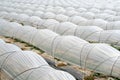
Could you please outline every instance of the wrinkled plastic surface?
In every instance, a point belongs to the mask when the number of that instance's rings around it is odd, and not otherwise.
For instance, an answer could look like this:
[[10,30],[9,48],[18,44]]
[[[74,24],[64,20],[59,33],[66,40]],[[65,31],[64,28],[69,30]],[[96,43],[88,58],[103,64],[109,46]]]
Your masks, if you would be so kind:
[[[47,52],[54,57],[58,57],[58,58],[71,63],[81,66],[83,68],[91,69],[92,70],[96,72],[102,73],[108,75],[114,76],[119,78],[120,71],[119,70],[120,66],[119,63],[120,59],[119,61],[120,52],[117,50],[106,44],[91,44],[87,42],[86,41],[81,39],[74,36],[60,36],[53,32],[49,30],[45,29],[41,30],[33,29],[33,27],[28,27],[28,31],[29,29],[30,31],[29,33],[33,33],[35,30],[38,33],[37,36],[34,34],[31,42],[31,35],[27,34],[28,32],[26,28],[25,30],[26,27],[21,27],[15,26],[16,29],[12,29],[14,33],[19,27],[19,30],[22,32],[17,31],[19,32],[13,37],[19,39],[23,41],[24,41],[24,37],[23,32],[26,36],[30,36],[26,40],[25,42],[27,42],[41,49],[42,49]],[[4,31],[7,30],[13,25],[5,27],[0,25],[0,34],[1,34],[5,36],[11,36],[12,34],[12,32],[8,32],[8,34],[4,34]],[[7,22],[8,24],[9,25],[12,23]],[[17,37],[20,35],[22,35],[23,36]],[[6,27],[10,27],[8,28]]]
[[0,74],[0,79],[3,80],[12,80],[10,79],[15,80],[42,80],[40,79],[45,80],[51,80],[49,79],[56,80],[75,80],[75,78],[73,76],[66,72],[58,70],[56,70],[49,66],[48,64],[42,57],[35,53],[31,51],[23,51],[19,48],[16,46],[12,44],[5,43],[4,41],[0,39],[0,70],[1,68],[0,72],[1,76]]

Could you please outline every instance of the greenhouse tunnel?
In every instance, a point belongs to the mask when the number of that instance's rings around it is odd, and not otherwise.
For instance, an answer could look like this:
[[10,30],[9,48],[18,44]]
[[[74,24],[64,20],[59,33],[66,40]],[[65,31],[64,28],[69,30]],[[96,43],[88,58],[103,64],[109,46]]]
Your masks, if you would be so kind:
[[[106,29],[110,30],[108,29],[119,29],[118,23],[119,24],[120,24],[119,19],[120,21],[120,16],[119,14],[117,15],[116,16],[117,12],[108,10],[104,10],[104,13],[101,13],[97,15],[95,15],[99,17],[97,18],[92,19],[94,20],[85,19],[89,17],[92,12],[82,12],[84,13],[79,12],[79,8],[77,11],[75,8],[71,9],[71,7],[68,7],[68,9],[66,8],[63,13],[59,12],[57,15],[56,11],[57,13],[57,9],[64,9],[64,7],[60,6],[61,7],[56,7],[55,9],[52,7],[51,6],[46,8],[41,6],[40,9],[40,11],[36,9],[32,8],[27,5],[25,7],[25,3],[24,6],[22,3],[21,7],[20,4],[16,4],[14,5],[19,5],[17,8],[19,9],[16,9],[16,6],[11,6],[7,7],[8,5],[8,3],[6,3],[2,5],[1,3],[1,8],[0,10],[2,11],[6,11],[11,12],[11,11],[15,12],[14,11],[18,13],[21,13],[23,8],[24,10],[23,14],[24,13],[27,14],[31,16],[31,15],[38,16],[42,18],[49,19],[47,18],[52,18],[57,20],[60,21],[69,21],[79,25],[80,26],[84,26],[82,25],[87,26],[94,25],[95,27],[95,25],[100,27],[106,30]],[[107,21],[101,18],[103,18],[110,19],[110,21],[112,17],[113,19],[112,21],[114,22],[108,21]],[[81,14],[85,15],[86,17],[81,16]],[[77,19],[77,23],[75,22]],[[71,16],[68,15],[73,15]],[[35,13],[34,11],[35,9]],[[68,13],[70,14],[67,14]]]
[[[99,80],[103,79],[108,80],[120,80],[120,0],[43,0],[0,0],[0,80]],[[19,48],[17,44],[21,45]],[[16,41],[15,44],[12,42]],[[38,50],[40,53],[37,54]],[[23,47],[22,43],[24,45],[24,49]],[[75,74],[79,72],[80,74]],[[30,49],[27,48],[30,47]]]
[[[60,23],[57,21],[53,19],[50,19],[44,20],[38,17],[34,16],[30,17],[24,14],[20,14],[20,15],[14,13],[8,14],[8,12],[6,16],[4,16],[8,19],[9,18],[10,21],[18,21],[18,22],[23,24],[26,25],[31,25],[39,29],[49,29],[61,35],[73,35],[81,38],[90,42],[97,43],[107,43],[119,48],[120,46],[120,30],[107,30],[107,31],[100,28],[96,26],[79,26],[74,24],[70,22],[64,22]],[[14,16],[16,15],[20,16],[18,18]],[[7,17],[8,15],[8,18]]]
[[[29,26],[25,27],[22,27],[22,24],[21,26],[12,22],[8,22],[4,20],[0,21],[6,23],[7,24],[1,24],[0,27],[0,35],[4,36],[8,36],[11,37],[16,38],[29,43],[43,50],[50,55],[51,55],[60,59],[68,62],[71,63],[81,66],[82,68],[86,68],[94,71],[97,72],[116,77],[120,78],[119,77],[119,71],[118,71],[120,66],[119,65],[119,60],[120,52],[117,50],[106,44],[100,44],[95,43],[91,44],[87,42],[86,41],[81,39],[74,36],[61,36],[49,30],[45,29],[38,30],[34,28]],[[5,32],[7,31],[8,33]],[[32,36],[31,34],[32,32]],[[23,35],[24,34],[26,35]],[[39,45],[40,44],[42,45]]]
[[18,47],[12,44],[6,43],[2,40],[0,38],[0,79],[3,80],[34,80],[32,79],[39,80],[50,80],[48,79],[57,80],[76,80],[73,76],[66,72],[58,70],[56,70],[49,66],[47,62],[39,55],[31,51],[23,51]]

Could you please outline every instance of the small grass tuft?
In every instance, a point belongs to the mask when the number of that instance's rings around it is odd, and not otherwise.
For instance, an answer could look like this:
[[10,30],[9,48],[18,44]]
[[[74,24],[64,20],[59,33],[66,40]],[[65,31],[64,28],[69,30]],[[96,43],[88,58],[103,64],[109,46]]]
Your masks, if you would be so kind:
[[84,80],[94,80],[95,78],[93,74],[92,74],[89,76],[84,77]]

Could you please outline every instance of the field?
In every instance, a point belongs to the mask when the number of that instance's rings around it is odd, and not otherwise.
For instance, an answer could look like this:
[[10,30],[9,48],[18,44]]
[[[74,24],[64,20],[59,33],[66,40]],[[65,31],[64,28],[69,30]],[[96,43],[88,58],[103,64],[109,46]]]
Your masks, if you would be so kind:
[[0,0],[0,80],[119,80],[120,78],[120,9],[119,0],[114,1],[112,0],[54,0],[44,0],[46,1],[38,0],[3,0],[5,1]]

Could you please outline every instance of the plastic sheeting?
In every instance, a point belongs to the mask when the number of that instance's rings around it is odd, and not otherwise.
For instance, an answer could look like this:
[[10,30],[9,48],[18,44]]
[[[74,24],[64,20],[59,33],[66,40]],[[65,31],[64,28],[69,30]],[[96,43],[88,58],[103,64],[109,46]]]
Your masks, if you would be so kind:
[[[58,14],[52,13],[55,11],[49,12],[35,11],[35,12],[31,10],[25,8],[24,12],[23,13],[27,14],[31,16],[33,15],[38,16],[45,19],[55,19],[61,22],[62,21],[68,21],[72,22],[76,24],[76,19],[78,24],[77,25],[83,26],[84,24],[84,26],[88,25],[89,26],[97,26],[101,27],[101,28],[106,30],[113,29],[119,29],[119,28],[118,24],[120,23],[119,20],[119,18],[120,20],[119,16],[114,16],[114,19],[113,16],[109,15],[106,13],[101,13],[96,15],[96,18],[95,17],[94,15],[93,20],[90,20],[86,19],[86,18],[91,18],[92,12],[78,13],[81,14],[81,15],[74,14],[73,13],[77,11],[69,11],[72,13],[68,13],[72,15],[71,17],[67,15],[66,15],[68,11],[66,11],[66,14]],[[9,8],[7,9],[7,8],[4,10],[2,11],[7,11],[9,12],[8,10],[10,9],[10,11],[11,13],[12,11],[15,12],[13,11],[17,12],[17,11],[17,9],[7,7]],[[109,20],[113,20],[113,21],[117,20],[119,21],[114,22],[108,22],[104,20],[103,19],[104,18]],[[108,10],[104,10],[104,12],[107,12],[112,13],[112,12]],[[84,20],[83,17],[80,16],[83,15],[85,17],[86,17]],[[102,20],[96,19],[97,18],[101,18]],[[75,16],[79,16],[79,18],[77,17]],[[15,9],[13,10],[11,10],[11,9]],[[20,12],[18,12],[18,13],[22,13]],[[80,19],[82,18],[82,20]],[[22,16],[21,17],[22,19]]]
[[49,79],[56,80],[75,80],[75,78],[73,76],[66,72],[58,70],[56,70],[50,67],[48,64],[42,57],[35,53],[31,51],[23,51],[19,48],[16,46],[15,45],[6,43],[0,39],[0,79],[3,80],[35,80],[33,79],[38,80],[51,80]]
[[[40,18],[36,16],[29,17],[27,15],[22,14],[18,15],[19,17],[19,20],[17,17],[16,20],[14,17],[10,17],[15,19],[14,21],[16,21],[25,25],[28,24],[26,25],[31,25],[39,29],[49,29],[61,35],[73,35],[88,41],[90,42],[99,43],[97,42],[103,43],[107,43],[112,45],[116,45],[116,47],[119,47],[120,45],[120,30],[103,30],[100,28],[96,26],[78,26],[70,22],[63,22],[59,23],[59,22],[53,19],[49,19],[45,20]],[[103,26],[105,26],[101,24],[103,23],[99,22],[100,21],[102,20],[96,20],[96,24],[95,25],[97,24],[101,26]],[[21,16],[24,15],[23,18],[24,16],[24,19],[20,17]],[[26,19],[25,16],[26,16],[27,16]],[[10,13],[9,15],[11,15]]]
[[[69,7],[65,8],[61,6],[58,7],[58,6],[54,8],[54,7],[49,5],[49,6],[46,7],[45,5],[45,7],[39,6],[40,7],[36,9],[35,6],[34,6],[30,4],[29,5],[31,6],[29,6],[25,4],[16,8],[24,9],[28,9],[23,11],[25,12],[24,13],[28,14],[29,15],[33,15],[34,13],[35,12],[31,10],[35,10],[42,11],[46,12],[45,15],[47,14],[48,15],[44,17],[48,17],[47,16],[50,18],[54,18],[49,16],[51,16],[57,14],[63,14],[69,16],[69,17],[72,16],[78,15],[84,17],[88,19],[94,19],[99,18],[109,21],[116,21],[119,19],[116,19],[116,16],[119,16],[119,13],[112,10],[108,9],[103,10],[103,11],[96,8],[93,8],[86,11],[87,10],[84,8],[80,9],[82,8],[75,9],[77,8]],[[13,8],[11,11],[19,11],[17,10],[13,9],[17,7],[16,6],[18,6],[18,4],[16,5],[15,3],[15,6],[10,6],[8,6]],[[1,5],[3,6],[7,6],[6,3],[5,5]],[[5,11],[2,9],[1,9],[1,10]],[[43,15],[43,14],[44,13],[40,14]],[[85,9],[85,11],[83,10]],[[21,11],[20,12],[21,14]],[[51,14],[48,14],[49,13]]]
[[[55,19],[59,21],[60,22],[69,21],[76,24],[80,26],[97,26],[101,28],[107,30],[111,30],[113,29],[118,30],[116,29],[120,30],[119,29],[118,23],[119,25],[120,23],[119,21],[112,22],[108,22],[102,19],[98,19],[88,20],[80,16],[75,16],[69,17],[62,14],[55,15],[54,13],[49,12],[45,13],[40,14],[42,15],[38,14],[40,15],[36,15],[36,13],[32,15],[34,15],[40,17],[44,19]],[[20,18],[21,20],[23,15],[24,17],[23,16],[24,19],[23,20],[27,19],[28,16],[24,14],[24,15],[21,14]],[[1,16],[4,14],[7,15],[6,13],[2,13],[0,14]],[[10,19],[9,16],[8,14],[8,18]],[[6,18],[7,16],[3,16],[4,17]],[[19,16],[18,19],[19,21]],[[53,15],[54,14],[54,17]],[[119,20],[119,17],[118,18]]]
[[[117,0],[113,2],[113,0],[106,0],[108,1],[102,0],[103,1],[98,0],[94,1],[95,0],[84,0],[86,1],[78,0],[65,0],[67,1],[61,0],[54,1],[52,0],[46,0],[43,2],[42,0],[36,1],[38,0],[31,1],[33,0],[24,1],[26,0],[5,0],[4,3],[5,1],[11,3],[9,2],[17,3],[21,2],[22,3],[34,4],[41,5],[39,4],[44,5],[59,6],[65,7],[69,7],[69,6],[74,8],[79,7],[83,7],[89,9],[87,8],[91,7],[89,8],[94,7],[98,9],[113,9],[114,10],[119,8],[116,8],[120,5],[116,5],[119,3],[116,3],[120,1],[118,0]],[[104,7],[102,6],[105,5]],[[115,10],[118,11],[120,10]],[[28,6],[30,6],[29,4]]]
[[[96,72],[102,73],[108,75],[109,75],[120,78],[119,73],[120,75],[120,64],[119,66],[120,60],[120,52],[117,50],[113,48],[106,44],[91,44],[81,39],[74,36],[60,36],[53,32],[49,30],[41,30],[33,29],[33,27],[27,27],[29,31],[29,32],[25,29],[26,27],[22,27],[14,26],[13,32],[18,32],[14,37],[15,38],[19,39],[24,41],[24,35],[28,36],[30,38],[28,39],[27,37],[26,41],[35,46],[39,48],[45,50],[43,51],[49,52],[49,54],[53,56],[68,62],[81,66],[81,67],[86,69],[86,68]],[[7,26],[4,26],[4,24],[0,24],[0,35],[8,36],[12,36],[12,33],[10,32],[7,33],[9,34],[4,34],[5,31],[9,31],[9,28],[12,28],[13,24],[11,26],[11,23],[8,23]],[[33,37],[31,42],[31,35],[28,34],[33,33],[34,35],[32,35]],[[34,30],[37,33],[35,34],[34,34]],[[18,29],[19,27],[19,31],[17,31]],[[20,30],[22,32],[19,32]],[[21,35],[23,36],[18,36]],[[33,30],[30,30],[31,29]]]
[[[84,0],[86,1],[78,0],[65,0],[67,1],[61,0],[54,1],[52,0],[46,0],[43,2],[42,0],[36,1],[38,0],[31,1],[33,0],[24,1],[26,0],[10,0],[12,1],[8,0],[4,0],[7,1],[13,2],[16,3],[14,2],[20,3],[18,2],[24,3],[35,4],[40,5],[38,4],[47,5],[57,6],[70,7],[68,6],[72,7],[70,6],[75,7],[82,7],[86,8],[93,7],[100,9],[105,9],[103,8],[107,9],[105,8],[111,8],[109,9],[115,8],[116,10],[116,7],[114,7],[116,3],[117,6],[120,6],[115,2],[119,2],[117,0],[112,3],[110,3],[114,0],[106,0],[108,1],[102,0],[103,1],[98,0],[94,1],[95,0]],[[105,5],[104,7],[102,6]]]

